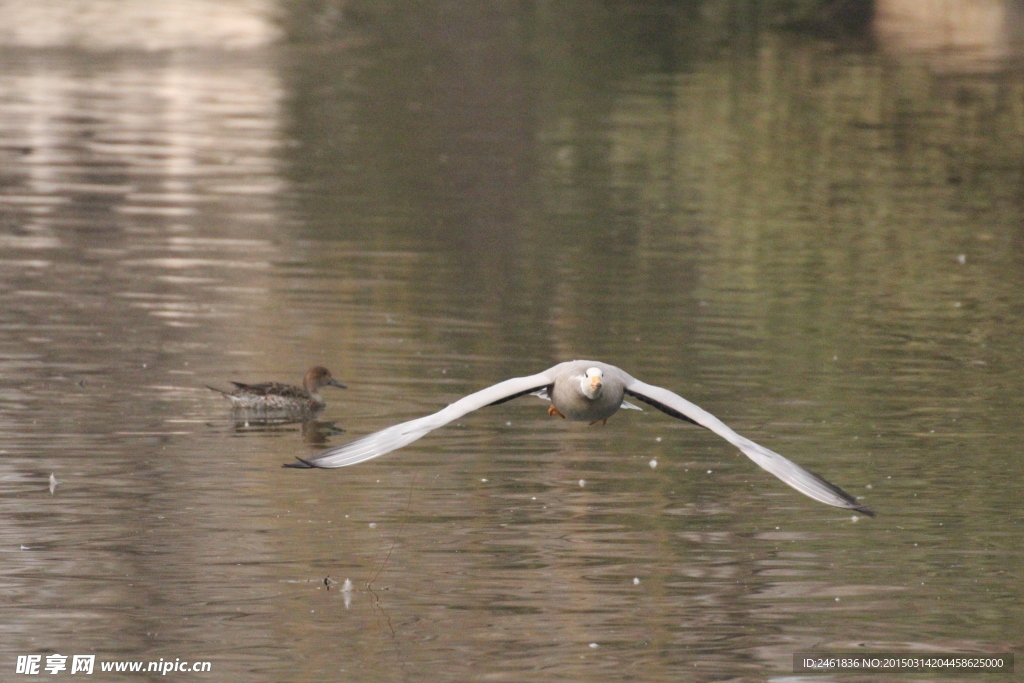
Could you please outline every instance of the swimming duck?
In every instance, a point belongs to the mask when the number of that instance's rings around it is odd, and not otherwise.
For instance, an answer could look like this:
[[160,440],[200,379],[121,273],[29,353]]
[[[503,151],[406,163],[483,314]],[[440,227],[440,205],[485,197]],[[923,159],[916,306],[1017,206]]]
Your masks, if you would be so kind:
[[237,390],[233,392],[227,392],[210,386],[206,387],[221,394],[229,399],[233,408],[240,411],[263,413],[313,413],[324,409],[325,403],[318,391],[320,387],[329,386],[347,389],[346,385],[334,379],[327,368],[315,365],[304,373],[302,387],[274,382],[251,384],[232,381]]
[[439,412],[399,424],[326,450],[308,459],[298,458],[299,462],[284,466],[300,468],[338,468],[364,462],[410,444],[430,432],[470,412],[488,406],[497,405],[527,394],[535,394],[550,400],[549,414],[572,420],[603,424],[622,407],[637,408],[623,400],[627,396],[649,405],[671,416],[706,428],[730,442],[758,465],[801,493],[827,505],[855,510],[870,516],[875,514],[844,490],[776,453],[738,434],[714,416],[671,391],[639,381],[618,367],[597,361],[575,360],[558,364],[538,374],[506,380],[458,400]]

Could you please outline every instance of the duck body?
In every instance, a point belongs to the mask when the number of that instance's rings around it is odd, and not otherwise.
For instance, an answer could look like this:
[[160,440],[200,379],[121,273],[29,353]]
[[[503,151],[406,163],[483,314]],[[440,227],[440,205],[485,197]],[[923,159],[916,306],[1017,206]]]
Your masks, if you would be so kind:
[[248,384],[232,381],[236,388],[234,392],[225,394],[230,401],[233,408],[241,410],[258,410],[294,412],[315,412],[323,409],[326,404],[320,393],[308,392],[298,386],[274,382]]
[[276,382],[269,382],[250,384],[232,381],[236,391],[227,392],[211,387],[207,387],[221,394],[229,400],[233,409],[241,412],[261,414],[290,414],[317,413],[325,408],[325,402],[318,390],[324,386],[347,387],[334,379],[329,370],[321,366],[314,366],[304,374],[302,387]]

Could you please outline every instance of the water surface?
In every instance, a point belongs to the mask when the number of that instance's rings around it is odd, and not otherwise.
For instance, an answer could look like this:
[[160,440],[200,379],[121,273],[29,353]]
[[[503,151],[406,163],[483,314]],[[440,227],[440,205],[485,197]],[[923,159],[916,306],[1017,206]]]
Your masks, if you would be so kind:
[[[884,42],[785,31],[707,11],[688,15],[645,3],[633,9],[582,6],[572,13],[509,5],[486,9],[293,13],[240,37],[193,26],[185,43],[91,45],[84,28],[64,47],[5,38],[0,93],[0,540],[5,601],[1,665],[12,670],[18,654],[96,654],[98,660],[209,660],[214,680],[756,680],[788,678],[794,651],[825,650],[1008,652],[1022,645],[1020,511],[1024,241],[1020,238],[1024,84],[1012,59],[960,60]],[[386,458],[338,471],[284,471],[279,465],[334,443],[439,409],[465,393],[575,357],[598,358],[690,398],[745,435],[830,478],[879,512],[873,521],[812,502],[773,479],[715,436],[650,410],[621,412],[603,428],[554,421],[534,397],[480,411]],[[208,386],[255,380],[296,381],[310,364],[326,364],[350,389],[329,389],[323,418],[350,431],[238,423]],[[99,680],[139,680],[140,674],[96,674]]]

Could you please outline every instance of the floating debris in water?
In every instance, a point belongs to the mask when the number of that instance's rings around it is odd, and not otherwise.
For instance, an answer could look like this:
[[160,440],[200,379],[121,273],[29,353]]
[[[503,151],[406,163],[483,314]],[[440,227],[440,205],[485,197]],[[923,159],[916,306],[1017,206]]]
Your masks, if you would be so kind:
[[51,473],[49,479],[49,490],[52,496],[54,493],[56,488],[60,482],[58,481],[53,473]]
[[956,259],[959,264],[963,265],[965,264],[967,259],[966,254],[959,254]]
[[586,483],[584,479],[580,479],[578,483],[580,487],[584,487]]
[[593,642],[589,644],[589,647],[592,649],[597,649],[599,646],[599,644],[595,642]]
[[655,469],[657,467],[658,463],[656,459],[653,459],[648,463],[651,469]]
[[376,528],[377,525],[378,524],[370,522],[368,526],[372,529],[372,528]]
[[347,610],[350,607],[352,599],[353,584],[349,578],[346,578],[342,586],[341,590],[343,597],[344,605]]
[[641,581],[638,577],[634,577],[633,579],[633,583],[634,585],[638,585],[642,582]]

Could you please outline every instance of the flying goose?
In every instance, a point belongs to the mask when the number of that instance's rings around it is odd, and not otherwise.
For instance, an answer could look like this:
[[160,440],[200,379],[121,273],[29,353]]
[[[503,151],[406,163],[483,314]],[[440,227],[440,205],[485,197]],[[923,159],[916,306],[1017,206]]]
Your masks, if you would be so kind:
[[874,512],[839,487],[794,463],[781,455],[738,434],[711,414],[669,390],[641,382],[617,367],[597,361],[574,360],[561,363],[534,375],[509,379],[467,396],[430,415],[402,423],[328,449],[314,456],[284,466],[299,468],[337,468],[357,464],[380,456],[410,444],[428,433],[480,408],[500,404],[527,394],[536,394],[550,400],[549,414],[572,420],[603,423],[622,407],[636,408],[623,400],[627,396],[652,406],[669,415],[708,429],[733,444],[758,465],[798,491],[822,503],[874,516]]

